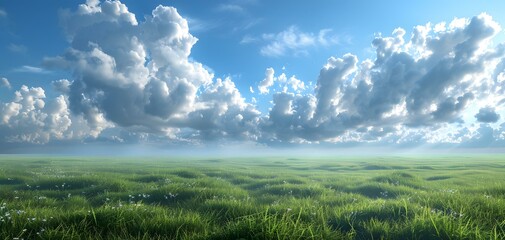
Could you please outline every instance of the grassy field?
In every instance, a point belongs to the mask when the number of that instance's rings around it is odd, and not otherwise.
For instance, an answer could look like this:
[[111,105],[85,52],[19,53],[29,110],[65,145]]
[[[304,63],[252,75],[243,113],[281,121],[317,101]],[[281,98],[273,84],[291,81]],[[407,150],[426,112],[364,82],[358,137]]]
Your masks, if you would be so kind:
[[278,239],[505,239],[505,155],[476,155],[471,157],[443,156],[417,157],[342,157],[313,159],[291,158],[182,159],[142,158],[101,158],[6,156],[0,156],[0,239]]

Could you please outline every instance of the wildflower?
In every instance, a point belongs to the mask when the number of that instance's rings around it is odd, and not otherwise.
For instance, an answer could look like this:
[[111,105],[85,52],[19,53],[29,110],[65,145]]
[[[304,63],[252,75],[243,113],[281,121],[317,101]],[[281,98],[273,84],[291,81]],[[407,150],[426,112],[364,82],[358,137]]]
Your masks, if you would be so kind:
[[170,192],[169,191],[169,196],[170,198],[174,198],[179,194],[174,194]]

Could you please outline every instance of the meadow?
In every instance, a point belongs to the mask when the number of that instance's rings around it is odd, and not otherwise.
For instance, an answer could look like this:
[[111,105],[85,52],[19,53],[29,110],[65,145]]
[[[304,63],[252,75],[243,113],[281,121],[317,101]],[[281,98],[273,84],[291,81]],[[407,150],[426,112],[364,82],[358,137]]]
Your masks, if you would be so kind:
[[403,156],[359,157],[347,156],[311,158],[142,158],[24,156],[0,155],[0,239],[505,239],[505,155],[436,156]]

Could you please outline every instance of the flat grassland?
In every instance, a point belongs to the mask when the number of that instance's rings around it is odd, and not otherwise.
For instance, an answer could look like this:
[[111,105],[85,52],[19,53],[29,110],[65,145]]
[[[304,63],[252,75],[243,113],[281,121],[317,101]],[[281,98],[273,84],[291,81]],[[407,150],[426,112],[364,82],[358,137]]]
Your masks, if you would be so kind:
[[505,155],[442,156],[335,157],[331,158],[226,158],[222,159],[140,158],[21,156],[0,156],[0,239],[505,239]]

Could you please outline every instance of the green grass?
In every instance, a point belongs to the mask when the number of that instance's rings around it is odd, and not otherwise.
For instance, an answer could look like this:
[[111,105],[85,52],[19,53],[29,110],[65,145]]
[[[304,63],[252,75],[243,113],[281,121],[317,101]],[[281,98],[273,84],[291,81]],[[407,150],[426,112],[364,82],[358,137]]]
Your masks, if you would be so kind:
[[505,239],[505,156],[499,155],[407,157],[343,157],[310,159],[288,158],[186,159],[83,158],[69,157],[14,156],[0,156],[0,239]]

